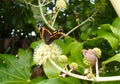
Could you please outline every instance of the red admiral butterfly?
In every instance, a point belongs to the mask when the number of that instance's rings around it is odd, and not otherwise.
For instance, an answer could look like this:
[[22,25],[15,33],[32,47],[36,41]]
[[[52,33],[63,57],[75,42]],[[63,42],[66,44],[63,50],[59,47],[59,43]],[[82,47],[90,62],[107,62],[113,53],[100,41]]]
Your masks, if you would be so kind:
[[61,33],[61,29],[55,30],[56,31],[52,33],[39,23],[37,24],[40,29],[41,34],[43,39],[44,39],[46,44],[48,44],[48,45],[56,39],[60,38],[63,34]]

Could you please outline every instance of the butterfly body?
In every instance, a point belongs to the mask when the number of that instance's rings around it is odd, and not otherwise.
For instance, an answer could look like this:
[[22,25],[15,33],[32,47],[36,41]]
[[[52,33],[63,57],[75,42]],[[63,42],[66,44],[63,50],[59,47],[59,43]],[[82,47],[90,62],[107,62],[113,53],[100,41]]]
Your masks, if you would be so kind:
[[61,31],[60,33],[61,30],[60,29],[56,30],[54,30],[56,31],[52,33],[43,26],[41,24],[37,24],[40,29],[40,30],[42,37],[45,41],[45,43],[49,45],[51,43],[56,39],[60,38],[62,35]]

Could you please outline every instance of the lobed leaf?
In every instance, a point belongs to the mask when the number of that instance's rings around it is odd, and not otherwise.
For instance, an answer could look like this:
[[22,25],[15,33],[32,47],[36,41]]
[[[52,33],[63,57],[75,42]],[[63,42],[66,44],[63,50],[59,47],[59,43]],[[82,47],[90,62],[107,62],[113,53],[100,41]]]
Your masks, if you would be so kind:
[[120,18],[119,17],[117,18],[113,21],[112,26],[117,27],[115,28],[120,28]]
[[59,77],[60,73],[60,70],[59,70],[50,63],[50,61],[47,61],[43,67],[45,68],[43,68],[45,73],[46,74],[48,78],[54,78]]
[[32,45],[31,43],[30,48],[35,49],[37,45],[38,45],[42,42],[44,41],[42,40],[37,40],[39,41],[32,42]]
[[20,49],[18,53],[19,58],[17,58],[13,55],[4,54],[0,54],[0,61],[1,59],[0,63],[1,61],[0,66],[0,83],[3,84],[11,84],[15,83],[16,84],[22,84],[20,83],[25,84],[29,82],[30,82],[31,68],[30,70],[32,58],[32,53],[30,49],[25,50],[25,51],[21,49]]
[[98,38],[103,38],[107,40],[113,49],[116,49],[118,45],[119,41],[112,32],[111,27],[112,26],[108,24],[104,24],[103,26],[102,24],[100,31],[98,33]]
[[38,83],[39,84],[81,84],[79,80],[79,79],[74,78],[70,77],[66,78],[54,78],[46,80],[44,80]]
[[80,67],[84,68],[83,59],[82,52],[83,44],[78,42],[79,41],[73,41],[75,42],[71,42],[66,48],[66,53],[69,59],[69,62],[74,62],[78,63]]
[[115,55],[102,63],[104,65],[105,65],[113,61],[117,61],[120,62],[120,53],[119,53]]

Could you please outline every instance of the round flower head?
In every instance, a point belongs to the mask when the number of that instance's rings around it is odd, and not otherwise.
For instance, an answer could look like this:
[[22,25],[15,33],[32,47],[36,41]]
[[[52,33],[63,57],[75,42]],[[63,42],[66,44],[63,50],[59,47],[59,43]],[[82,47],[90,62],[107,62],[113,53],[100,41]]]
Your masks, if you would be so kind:
[[33,57],[33,61],[37,64],[39,65],[44,64],[45,64],[48,58],[53,58],[53,59],[61,55],[61,49],[59,48],[60,47],[55,44],[52,44],[48,45],[44,43],[42,43],[36,47],[34,51]]
[[67,8],[65,0],[57,0],[56,3],[56,8],[57,8],[61,11],[63,11]]

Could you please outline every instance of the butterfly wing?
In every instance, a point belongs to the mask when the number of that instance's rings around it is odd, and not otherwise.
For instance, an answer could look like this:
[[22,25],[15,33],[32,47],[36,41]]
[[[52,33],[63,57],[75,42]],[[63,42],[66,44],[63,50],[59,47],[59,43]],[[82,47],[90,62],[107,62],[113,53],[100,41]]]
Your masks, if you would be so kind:
[[40,29],[41,34],[43,39],[44,39],[46,44],[48,44],[48,45],[56,39],[60,38],[62,35],[60,31],[62,30],[60,29],[59,29],[52,33],[39,23],[37,24]]
[[51,35],[49,40],[48,43],[49,44],[55,40],[61,37],[62,36],[61,32],[58,32],[54,33]]
[[49,45],[51,43],[56,39],[60,38],[62,36],[61,32],[58,31],[60,30],[56,30],[56,31],[52,33],[48,30],[43,27],[42,30],[42,36],[45,41],[45,43]]
[[46,44],[49,44],[49,42],[51,34],[48,30],[44,30],[44,32],[43,39],[44,39]]

